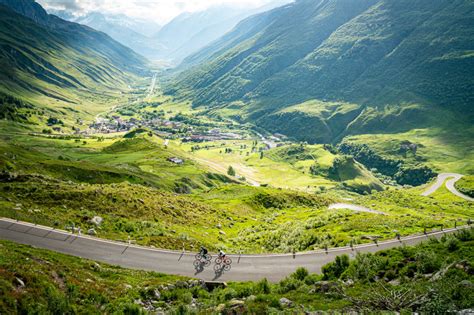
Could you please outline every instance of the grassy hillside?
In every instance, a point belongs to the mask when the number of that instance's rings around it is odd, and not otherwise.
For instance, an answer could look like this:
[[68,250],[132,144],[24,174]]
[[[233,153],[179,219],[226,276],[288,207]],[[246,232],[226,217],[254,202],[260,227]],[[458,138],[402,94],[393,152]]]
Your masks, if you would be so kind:
[[[233,252],[239,248],[248,252],[287,252],[294,248],[302,250],[367,242],[374,236],[381,239],[394,238],[394,229],[405,235],[421,232],[424,227],[453,226],[455,221],[470,218],[474,211],[468,202],[446,193],[439,193],[432,198],[420,197],[421,188],[409,190],[395,188],[376,193],[380,188],[380,181],[353,160],[332,154],[320,145],[308,146],[303,145],[284,146],[264,152],[262,160],[258,151],[246,157],[246,152],[251,150],[251,140],[246,144],[248,149],[242,149],[244,142],[191,151],[190,145],[172,141],[165,148],[163,139],[145,134],[129,138],[81,138],[36,134],[18,134],[12,122],[7,130],[3,122],[1,127],[9,132],[2,135],[0,145],[0,215],[62,228],[73,223],[85,232],[92,228],[101,237],[123,240],[130,236],[141,244],[169,248],[181,248],[183,244],[190,250],[203,243],[210,248],[225,248]],[[388,216],[327,208],[331,203],[348,202],[341,197],[352,198],[350,202],[384,212]],[[235,177],[226,175],[228,165],[233,165],[238,175],[254,175],[262,184],[269,183],[271,187],[254,187],[245,185]],[[98,227],[90,220],[95,216],[103,217],[104,223]],[[185,163],[180,165],[167,161],[171,157],[181,157]],[[348,191],[373,192],[372,196],[360,196]],[[223,153],[227,147],[233,153]]]
[[[378,134],[351,136],[345,138],[343,143],[359,145],[367,145],[375,154],[387,159],[395,161],[401,161],[406,167],[416,167],[422,165],[426,165],[439,173],[444,172],[457,172],[463,174],[474,174],[474,169],[472,163],[474,157],[474,153],[472,145],[471,135],[474,131],[472,127],[462,125],[458,128],[454,126],[448,129],[437,128],[421,129],[415,129],[405,132],[390,134]],[[412,150],[404,148],[404,144],[410,144],[414,145],[416,149]],[[371,168],[375,166],[367,166]]]
[[[2,70],[0,77],[0,92],[22,99],[43,109],[47,108],[59,111],[62,115],[92,118],[96,114],[113,105],[124,92],[128,92],[131,81],[136,81],[137,75],[145,73],[146,61],[129,49],[119,44],[106,35],[86,27],[64,21],[56,17],[47,15],[39,5],[32,5],[33,1],[23,0],[19,2],[5,2],[12,7],[3,6],[4,1],[0,1],[0,63]],[[26,15],[17,14],[15,10]]]
[[470,105],[474,97],[471,90],[473,65],[471,21],[474,11],[473,2],[464,0],[449,1],[409,0],[308,1],[304,0],[243,21],[230,33],[194,56],[188,58],[189,64],[195,66],[179,75],[168,87],[168,91],[192,99],[195,106],[212,106],[230,116],[257,123],[270,130],[280,132],[301,140],[313,142],[339,141],[343,136],[357,134],[406,132],[414,128],[438,126],[440,122],[463,128],[470,125],[474,116]]
[[441,313],[465,310],[473,307],[472,273],[473,259],[473,232],[470,230],[412,247],[403,247],[372,254],[359,254],[353,261],[344,255],[324,267],[322,275],[310,274],[304,269],[300,268],[281,282],[273,284],[264,279],[258,282],[229,283],[228,287],[209,290],[198,281],[152,273],[124,269],[4,241],[0,242],[0,311],[7,314],[39,312],[64,313],[86,313],[90,314],[109,313],[137,314],[141,312],[193,313],[200,314],[237,313],[274,313],[281,312],[294,313],[319,311],[356,312],[412,312]]
[[467,177],[463,177],[460,181],[456,182],[455,187],[461,192],[468,196],[474,197],[474,176],[465,176]]

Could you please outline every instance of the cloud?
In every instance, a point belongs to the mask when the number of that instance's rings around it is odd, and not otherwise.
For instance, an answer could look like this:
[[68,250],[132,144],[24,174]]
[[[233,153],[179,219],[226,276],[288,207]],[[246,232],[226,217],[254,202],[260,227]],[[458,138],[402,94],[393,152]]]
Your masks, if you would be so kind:
[[71,12],[72,13],[79,13],[84,11],[84,8],[82,7],[81,0],[44,0],[42,1],[40,0],[36,2],[38,2],[47,8],[52,8],[60,10],[66,10]]
[[186,12],[195,12],[203,10],[216,5],[226,4],[236,6],[257,7],[271,2],[275,0],[36,0],[47,9],[51,8],[54,9],[66,10],[76,15],[97,11],[105,13],[122,14],[137,18],[142,18],[156,20],[161,23],[165,23],[181,13]]

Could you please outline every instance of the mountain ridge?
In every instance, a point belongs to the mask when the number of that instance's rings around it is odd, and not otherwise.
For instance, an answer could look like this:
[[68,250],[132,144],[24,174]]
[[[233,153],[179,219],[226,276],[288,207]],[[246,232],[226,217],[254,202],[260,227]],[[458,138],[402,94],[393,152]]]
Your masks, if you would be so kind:
[[[408,1],[378,0],[361,0],[350,2],[339,0],[327,0],[315,1],[301,0],[286,6],[244,20],[232,31],[209,46],[185,60],[186,67],[166,87],[167,93],[193,99],[194,106],[209,106],[216,113],[219,108],[240,108],[234,114],[245,121],[261,123],[271,127],[273,121],[268,118],[284,109],[313,100],[317,103],[338,102],[357,104],[362,108],[380,108],[376,116],[383,117],[386,105],[410,108],[420,113],[429,114],[430,109],[439,114],[448,110],[468,121],[474,120],[474,112],[471,105],[474,101],[474,94],[469,88],[474,82],[469,72],[474,72],[472,36],[468,33],[473,30],[474,4],[464,0],[449,1],[441,0],[433,2],[425,0]],[[282,131],[273,125],[272,131]]]
[[[2,67],[0,92],[20,98],[43,107],[58,108],[74,106],[77,110],[90,113],[98,110],[100,106],[89,107],[89,105],[79,106],[83,104],[89,104],[91,99],[119,95],[136,76],[147,73],[147,61],[128,48],[118,43],[105,34],[96,31],[88,27],[65,21],[55,16],[48,15],[36,2],[27,0],[16,1],[0,0],[0,63]],[[25,16],[13,10],[27,14]],[[5,6],[12,3],[13,7]]]

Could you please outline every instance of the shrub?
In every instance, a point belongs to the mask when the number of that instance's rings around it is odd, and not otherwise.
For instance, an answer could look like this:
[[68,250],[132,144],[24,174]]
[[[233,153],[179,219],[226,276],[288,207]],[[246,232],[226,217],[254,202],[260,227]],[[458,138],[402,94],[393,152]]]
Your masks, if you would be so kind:
[[300,267],[292,275],[292,277],[298,280],[304,280],[309,274],[308,270],[306,268]]
[[231,176],[235,176],[236,174],[236,173],[233,167],[231,166],[229,166],[227,172],[228,175]]
[[178,300],[186,304],[188,304],[192,302],[193,296],[191,292],[190,292],[182,291],[184,292],[180,292],[178,296]]
[[305,284],[308,285],[312,285],[321,280],[321,276],[317,274],[309,274],[304,280]]
[[334,280],[339,279],[339,278],[346,270],[349,266],[350,265],[349,256],[347,255],[343,255],[341,256],[337,256],[334,262],[332,262],[322,267],[323,277],[324,280]]
[[231,288],[227,288],[223,290],[222,290],[221,294],[221,298],[225,301],[229,301],[238,296],[237,292],[233,289]]
[[242,285],[239,285],[236,289],[237,297],[240,298],[247,297],[253,294],[254,294],[254,292],[258,291],[257,286],[258,288],[258,282],[255,286],[251,283],[246,283]]
[[448,250],[448,251],[453,252],[459,249],[459,240],[453,237],[449,237],[446,241],[445,243]]
[[269,283],[267,279],[265,278],[263,279],[257,283],[256,288],[256,292],[259,293],[268,294],[271,292],[271,288]]
[[458,231],[455,235],[455,237],[461,241],[466,242],[466,241],[470,241],[474,239],[474,229],[465,229]]
[[417,263],[417,270],[423,274],[427,274],[432,273],[436,271],[440,268],[441,264],[436,254],[431,251],[423,250],[425,251],[422,251],[418,252],[415,258]]
[[288,278],[283,279],[279,284],[278,292],[282,294],[298,289],[302,284],[303,283],[299,280],[292,277],[288,277]]
[[134,304],[127,304],[124,306],[123,313],[125,315],[139,315],[144,314],[144,312],[138,305]]

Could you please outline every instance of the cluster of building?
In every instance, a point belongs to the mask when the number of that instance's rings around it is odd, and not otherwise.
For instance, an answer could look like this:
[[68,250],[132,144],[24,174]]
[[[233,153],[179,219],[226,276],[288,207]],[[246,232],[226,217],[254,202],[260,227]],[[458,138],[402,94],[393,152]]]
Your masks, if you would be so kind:
[[121,132],[126,132],[131,130],[139,126],[143,127],[147,127],[155,130],[159,129],[163,129],[178,130],[183,127],[183,123],[177,122],[156,118],[149,120],[140,120],[133,117],[127,120],[123,120],[120,116],[113,116],[110,118],[106,118],[98,117],[94,123],[90,124],[86,130],[82,131],[76,130],[76,133],[87,134],[92,134],[103,133],[107,134]]
[[[95,134],[108,134],[122,132],[127,132],[138,127],[144,127],[152,130],[161,137],[168,138],[182,138],[182,142],[194,142],[198,143],[203,142],[225,140],[241,140],[245,138],[243,135],[232,132],[224,132],[219,128],[215,128],[208,130],[196,130],[192,126],[188,126],[181,122],[167,120],[162,118],[144,119],[137,119],[132,117],[127,120],[122,119],[120,116],[113,116],[109,118],[98,117],[94,123],[90,124],[86,130],[75,129],[76,134],[82,134],[86,135]],[[269,148],[276,147],[274,140],[281,140],[275,136],[272,142],[265,138],[265,141]]]
[[183,142],[205,142],[209,141],[228,140],[239,140],[243,139],[243,136],[239,134],[235,133],[227,132],[221,132],[220,128],[216,128],[202,133],[194,133],[190,135],[183,138]]
[[134,128],[138,125],[138,121],[134,118],[130,118],[127,122],[118,116],[113,116],[109,119],[100,117],[96,118],[96,121],[88,126],[88,129],[82,132],[87,134],[106,133],[104,134],[112,133],[128,131]]

